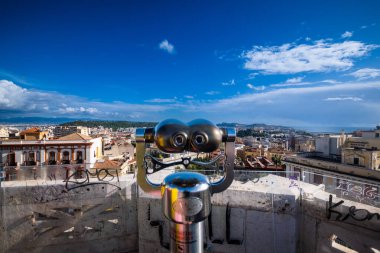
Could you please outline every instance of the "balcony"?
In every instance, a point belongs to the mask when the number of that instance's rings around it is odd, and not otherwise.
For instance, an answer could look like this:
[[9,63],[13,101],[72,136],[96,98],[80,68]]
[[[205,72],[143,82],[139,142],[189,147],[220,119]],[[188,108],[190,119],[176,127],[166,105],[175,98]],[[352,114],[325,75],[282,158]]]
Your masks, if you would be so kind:
[[25,166],[32,166],[36,165],[36,162],[32,160],[28,161],[26,161],[24,162]]
[[64,164],[70,164],[70,160],[66,159],[67,160],[62,160],[61,163]]
[[[122,175],[104,170],[101,175],[96,172],[83,169],[80,175],[75,165],[63,166],[39,166],[14,168],[2,167],[6,180],[1,182],[1,191],[0,252],[168,252],[169,234],[168,222],[163,216],[161,208],[161,200],[144,193],[137,185],[133,174]],[[207,248],[210,252],[377,252],[380,248],[380,202],[379,185],[362,180],[348,180],[342,177],[322,176],[322,180],[310,180],[319,176],[311,171],[303,175],[298,172],[282,172],[240,171],[236,170],[234,182],[227,191],[212,196],[212,214],[206,222]],[[150,176],[152,181],[159,182],[174,170],[166,169]],[[207,174],[211,181],[219,180],[220,174],[215,171],[197,171]]]
[[53,160],[49,160],[48,163],[48,165],[56,165],[57,163],[57,161]]

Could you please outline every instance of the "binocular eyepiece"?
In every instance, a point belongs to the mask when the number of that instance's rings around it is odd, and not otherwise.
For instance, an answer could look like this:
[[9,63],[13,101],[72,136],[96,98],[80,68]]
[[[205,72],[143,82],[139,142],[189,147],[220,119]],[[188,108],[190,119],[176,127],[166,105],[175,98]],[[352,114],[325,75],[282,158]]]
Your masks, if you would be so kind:
[[211,122],[207,120],[201,119],[194,120],[186,124],[178,120],[172,119],[161,121],[155,128],[147,128],[145,131],[145,141],[152,143],[154,142],[161,151],[168,153],[180,153],[184,151],[199,152],[206,152],[208,153],[216,150],[222,142],[227,138],[227,134],[225,130],[219,128]]

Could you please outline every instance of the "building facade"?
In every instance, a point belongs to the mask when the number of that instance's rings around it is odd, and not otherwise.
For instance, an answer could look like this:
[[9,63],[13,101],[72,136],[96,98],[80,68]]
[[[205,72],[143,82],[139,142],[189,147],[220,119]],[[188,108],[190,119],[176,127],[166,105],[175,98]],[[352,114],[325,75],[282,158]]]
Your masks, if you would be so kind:
[[5,164],[5,166],[22,166],[45,165],[72,164],[85,164],[91,167],[96,161],[102,157],[102,142],[101,138],[93,138],[76,133],[54,140],[18,140],[0,141],[0,163]]
[[332,156],[340,156],[341,154],[341,148],[345,142],[347,138],[347,136],[346,135],[342,133],[341,135],[331,135],[319,137],[315,140],[316,146],[315,150],[316,152],[320,152],[323,156],[327,157]]
[[78,133],[84,135],[89,135],[90,133],[89,128],[80,126],[57,126],[53,129],[53,133],[54,137],[61,137],[74,133]]
[[4,127],[0,127],[0,138],[7,138],[9,137],[9,133],[8,129]]
[[46,140],[48,135],[48,132],[42,131],[38,128],[35,127],[31,128],[30,128],[21,132],[20,133],[20,139],[23,140],[29,141],[44,140],[42,139]]
[[[357,166],[372,170],[376,170],[380,171],[380,137],[369,138],[361,137],[352,137],[348,138],[342,150],[342,163],[345,164]],[[374,131],[373,136],[376,136],[376,131]],[[372,135],[364,135],[366,136],[370,136]]]

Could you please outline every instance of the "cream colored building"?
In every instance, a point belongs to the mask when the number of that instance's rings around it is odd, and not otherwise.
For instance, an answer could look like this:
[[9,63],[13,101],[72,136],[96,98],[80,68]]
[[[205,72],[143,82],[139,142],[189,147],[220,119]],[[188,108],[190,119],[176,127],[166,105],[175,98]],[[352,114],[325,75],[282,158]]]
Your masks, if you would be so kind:
[[4,127],[0,127],[0,138],[7,138],[9,137],[9,133],[8,129]]
[[[367,169],[374,170],[380,170],[380,137],[376,137],[376,132],[380,130],[378,130],[373,133],[374,138],[356,137],[351,137],[347,139],[342,150],[342,163],[345,164],[363,167]],[[371,135],[364,135],[367,136],[373,136]]]
[[23,140],[29,141],[46,140],[48,135],[48,132],[42,131],[38,128],[34,127],[25,130],[20,133],[20,138]]
[[94,138],[76,133],[53,140],[12,140],[0,141],[0,162],[8,166],[22,166],[45,165],[72,164],[86,164],[86,167],[92,168],[96,161],[98,159],[102,158],[102,142],[101,138]]
[[315,150],[316,152],[320,152],[322,155],[326,157],[331,156],[340,156],[341,154],[341,149],[345,142],[348,136],[343,133],[339,135],[331,135],[321,136],[315,139]]

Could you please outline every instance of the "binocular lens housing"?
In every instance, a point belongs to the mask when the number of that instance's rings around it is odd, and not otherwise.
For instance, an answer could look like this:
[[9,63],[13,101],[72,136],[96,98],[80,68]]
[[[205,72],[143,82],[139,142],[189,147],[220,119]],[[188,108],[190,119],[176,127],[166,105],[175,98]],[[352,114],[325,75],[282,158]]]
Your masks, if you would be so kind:
[[155,127],[153,132],[154,136],[154,141],[160,150],[167,153],[180,153],[184,151],[201,152],[210,152],[214,151],[218,148],[222,141],[223,134],[221,129],[209,121],[201,119],[194,120],[186,124],[178,120],[172,119],[168,119],[160,123]]
[[188,150],[194,152],[207,152],[207,153],[215,151],[218,148],[222,141],[223,134],[221,130],[215,125],[211,122],[207,120],[202,119],[198,119],[190,122],[188,124],[190,131],[190,143]]
[[162,151],[168,153],[180,153],[184,151],[187,144],[188,134],[187,136],[188,129],[187,125],[182,122],[178,120],[173,119],[169,119],[163,121],[156,126],[154,132],[154,140],[158,148]]

